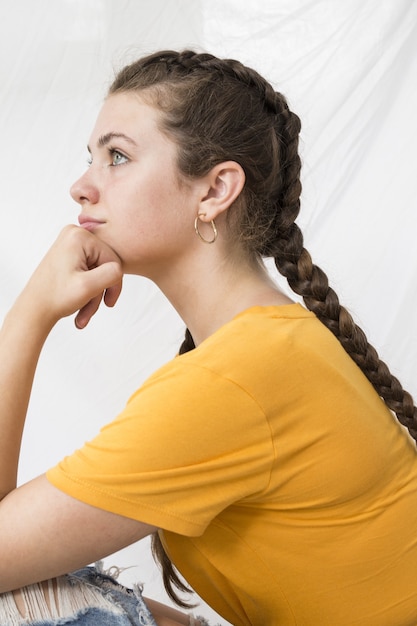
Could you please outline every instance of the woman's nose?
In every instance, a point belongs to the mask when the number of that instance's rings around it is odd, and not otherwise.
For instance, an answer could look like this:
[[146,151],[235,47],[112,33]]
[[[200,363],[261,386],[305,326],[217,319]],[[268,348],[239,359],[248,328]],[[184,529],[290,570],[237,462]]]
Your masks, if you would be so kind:
[[90,175],[90,170],[87,170],[78,180],[74,182],[70,189],[70,194],[77,203],[82,204],[86,202],[93,204],[98,202],[99,194],[97,187],[91,179]]

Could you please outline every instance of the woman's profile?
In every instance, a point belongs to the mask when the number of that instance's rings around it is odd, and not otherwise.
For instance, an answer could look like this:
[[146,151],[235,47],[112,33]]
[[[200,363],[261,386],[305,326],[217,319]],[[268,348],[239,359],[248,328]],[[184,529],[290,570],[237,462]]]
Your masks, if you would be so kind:
[[[306,249],[296,221],[300,208],[299,118],[265,78],[239,62],[203,53],[167,50],[148,55],[124,67],[113,81],[88,142],[89,168],[70,190],[79,208],[79,226],[65,227],[28,282],[4,321],[0,336],[0,548],[0,622],[8,626],[70,624],[147,625],[206,624],[204,617],[193,617],[179,592],[192,587],[218,614],[235,626],[268,625],[408,626],[417,623],[417,542],[414,529],[417,524],[417,412],[412,399],[378,356]],[[129,399],[124,410],[91,440],[42,476],[16,488],[20,443],[37,362],[50,331],[62,317],[74,315],[77,328],[84,329],[101,305],[116,306],[124,274],[148,277],[159,287],[185,322],[185,337],[177,356],[155,372]],[[143,598],[140,587],[129,591],[91,564],[149,535],[170,597],[180,605],[178,611]],[[303,306],[281,291],[263,262],[270,257]]]

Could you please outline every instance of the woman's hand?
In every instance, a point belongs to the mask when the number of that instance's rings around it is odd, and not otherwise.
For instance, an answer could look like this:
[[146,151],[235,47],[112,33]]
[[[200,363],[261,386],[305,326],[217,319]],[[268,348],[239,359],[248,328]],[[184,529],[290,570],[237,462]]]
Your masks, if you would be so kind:
[[52,326],[61,318],[72,314],[78,311],[75,321],[77,328],[84,328],[98,309],[103,298],[106,305],[112,307],[117,302],[122,286],[122,269],[120,259],[115,252],[94,235],[78,226],[67,226],[62,231],[30,279],[22,295],[29,300],[30,306],[37,308],[44,322]]
[[0,500],[15,488],[21,437],[37,363],[44,343],[51,329],[60,318],[78,312],[75,322],[78,328],[84,328],[97,310],[103,297],[107,306],[114,306],[120,294],[122,283],[122,270],[120,258],[107,246],[92,234],[76,226],[67,226],[61,233],[36,270],[4,320],[0,335]]

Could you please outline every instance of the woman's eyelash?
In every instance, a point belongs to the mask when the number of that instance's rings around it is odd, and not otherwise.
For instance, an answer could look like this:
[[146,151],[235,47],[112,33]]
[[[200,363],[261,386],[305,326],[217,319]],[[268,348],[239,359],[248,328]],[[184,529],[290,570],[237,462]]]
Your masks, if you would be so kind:
[[[109,147],[108,149],[108,153],[110,157],[111,161],[110,165],[113,166],[119,165],[124,163],[128,161],[128,157],[124,154],[120,150],[115,148]],[[88,166],[91,166],[93,159],[91,155],[89,155],[86,160]],[[122,163],[115,163],[115,157],[121,158],[123,160]]]

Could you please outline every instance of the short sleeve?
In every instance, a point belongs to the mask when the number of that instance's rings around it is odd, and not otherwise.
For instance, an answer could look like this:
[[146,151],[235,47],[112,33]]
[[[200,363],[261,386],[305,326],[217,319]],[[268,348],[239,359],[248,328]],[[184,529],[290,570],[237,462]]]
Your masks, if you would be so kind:
[[181,534],[195,536],[202,534],[209,523],[223,510],[232,504],[247,498],[252,498],[267,488],[273,459],[273,447],[270,430],[262,410],[251,396],[234,381],[207,368],[178,357],[154,374],[130,399],[124,411],[113,421],[104,427],[96,437],[46,473],[49,481],[64,492],[91,505]]

